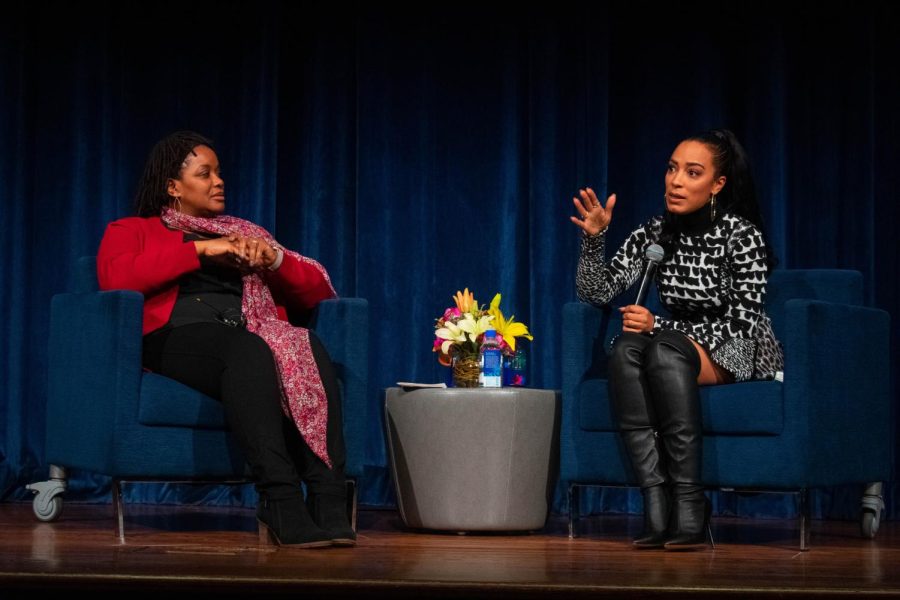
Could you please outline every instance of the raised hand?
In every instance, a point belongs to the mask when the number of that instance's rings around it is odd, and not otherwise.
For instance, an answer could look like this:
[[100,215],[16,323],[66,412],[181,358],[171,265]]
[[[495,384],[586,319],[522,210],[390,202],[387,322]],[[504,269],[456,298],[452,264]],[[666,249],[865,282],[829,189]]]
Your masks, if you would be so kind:
[[594,191],[590,188],[579,190],[579,197],[573,198],[574,205],[581,218],[573,216],[569,218],[588,235],[596,235],[607,227],[611,221],[613,208],[616,202],[616,194],[611,194],[608,198],[605,208],[599,201]]

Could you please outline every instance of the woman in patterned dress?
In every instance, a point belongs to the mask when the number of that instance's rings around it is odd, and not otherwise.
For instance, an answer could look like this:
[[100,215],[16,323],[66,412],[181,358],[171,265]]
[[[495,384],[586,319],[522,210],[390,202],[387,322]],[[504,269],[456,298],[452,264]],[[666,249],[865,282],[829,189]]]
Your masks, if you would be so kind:
[[[249,463],[260,498],[257,514],[261,532],[282,544],[309,548],[356,544],[347,516],[341,405],[335,372],[324,347],[310,332],[287,322],[287,309],[306,310],[335,295],[328,275],[319,263],[284,248],[264,229],[247,221],[225,215],[225,192],[218,159],[210,140],[194,132],[175,132],[157,143],[149,155],[136,195],[137,215],[109,223],[97,254],[98,278],[102,289],[131,289],[144,294],[143,361],[146,369],[175,379],[221,401],[229,426]],[[302,496],[301,481],[307,485],[307,497]]]
[[665,212],[633,231],[609,263],[605,259],[605,238],[617,197],[611,194],[604,206],[589,187],[572,200],[579,216],[570,218],[584,232],[576,282],[579,299],[597,306],[606,304],[643,276],[646,248],[655,242],[664,248],[665,256],[654,275],[660,300],[672,317],[655,315],[641,305],[619,307],[623,321],[622,332],[613,343],[609,365],[609,395],[644,501],[644,531],[633,543],[638,548],[694,549],[705,546],[710,507],[701,482],[702,433],[698,386],[770,378],[783,369],[783,355],[764,310],[766,279],[775,262],[764,232],[753,181],[744,149],[729,130],[715,130],[685,139],[673,150],[665,174]]

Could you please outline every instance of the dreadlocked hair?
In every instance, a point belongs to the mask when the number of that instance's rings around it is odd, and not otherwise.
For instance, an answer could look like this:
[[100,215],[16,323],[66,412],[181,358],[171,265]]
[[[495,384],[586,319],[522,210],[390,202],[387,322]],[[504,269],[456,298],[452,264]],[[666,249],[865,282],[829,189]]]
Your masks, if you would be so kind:
[[152,148],[138,183],[134,200],[136,213],[142,217],[160,216],[163,208],[171,202],[172,198],[168,193],[168,179],[179,179],[185,161],[189,154],[197,154],[193,151],[197,146],[204,145],[214,149],[211,140],[193,131],[178,131],[167,136],[161,140]]
[[[726,176],[726,183],[716,197],[717,209],[721,213],[730,212],[746,219],[758,228],[761,233],[766,247],[767,267],[770,272],[776,266],[778,261],[768,240],[757,198],[756,189],[746,152],[734,134],[726,129],[714,129],[688,137],[684,141],[695,141],[704,144],[711,152],[716,177],[722,175]],[[660,241],[668,253],[671,246],[681,229],[680,217],[666,210]]]

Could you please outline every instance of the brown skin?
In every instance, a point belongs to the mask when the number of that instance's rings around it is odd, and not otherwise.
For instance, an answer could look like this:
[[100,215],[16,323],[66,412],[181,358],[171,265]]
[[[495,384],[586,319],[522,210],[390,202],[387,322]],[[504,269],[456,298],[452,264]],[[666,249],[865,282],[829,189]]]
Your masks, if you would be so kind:
[[[218,159],[214,151],[205,145],[201,145],[194,148],[193,152],[187,156],[178,178],[168,180],[167,191],[172,198],[171,207],[191,216],[209,218],[214,217],[224,212],[225,205],[224,182],[220,175],[220,167]],[[224,237],[194,242],[198,256],[204,261],[238,269],[244,272],[257,271],[269,268],[277,258],[277,251],[261,238],[245,237],[234,234]]]
[[727,182],[725,176],[716,173],[710,149],[703,143],[690,140],[678,144],[669,161],[665,177],[667,209],[674,214],[687,214],[692,213],[706,206],[710,201],[712,196],[718,194]]
[[[675,214],[688,214],[704,208],[710,201],[712,196],[719,193],[726,183],[726,178],[715,171],[712,154],[707,146],[699,142],[687,140],[677,146],[668,163],[665,178],[667,210]],[[594,191],[590,188],[579,190],[579,196],[572,199],[580,218],[573,216],[569,219],[588,235],[597,235],[610,224],[616,200],[616,194],[609,195],[605,207],[601,204]],[[647,308],[636,305],[630,305],[619,308],[623,319],[623,332],[650,332],[653,328],[655,317]],[[732,375],[711,361],[706,350],[692,339],[700,357],[701,367],[697,382],[702,385],[714,385],[733,381]]]

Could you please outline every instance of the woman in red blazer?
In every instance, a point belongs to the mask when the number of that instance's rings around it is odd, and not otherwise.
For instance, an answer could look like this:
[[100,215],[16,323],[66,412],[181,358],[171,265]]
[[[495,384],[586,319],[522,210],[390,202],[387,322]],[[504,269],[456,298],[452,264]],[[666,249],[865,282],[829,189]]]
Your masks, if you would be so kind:
[[[355,534],[347,521],[344,475],[344,451],[340,402],[334,370],[323,346],[310,332],[287,322],[287,309],[308,309],[335,294],[326,271],[315,261],[282,247],[267,231],[247,221],[224,215],[225,195],[218,159],[209,139],[193,132],[177,132],[161,140],[151,151],[135,197],[138,215],[109,223],[96,258],[101,289],[131,289],[145,295],[143,322],[145,368],[180,381],[222,402],[228,422],[252,470],[260,497],[257,515],[260,527],[279,543],[305,547],[355,544]],[[301,481],[307,485],[307,498],[302,497]]]

